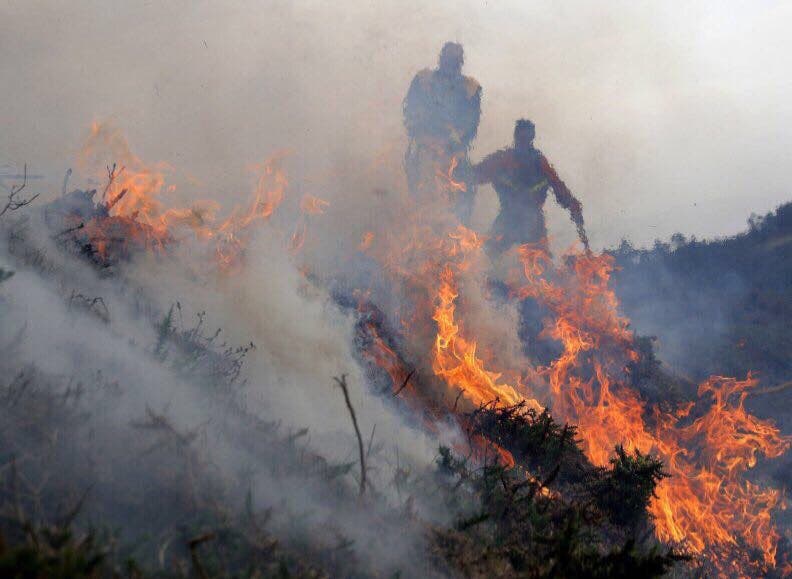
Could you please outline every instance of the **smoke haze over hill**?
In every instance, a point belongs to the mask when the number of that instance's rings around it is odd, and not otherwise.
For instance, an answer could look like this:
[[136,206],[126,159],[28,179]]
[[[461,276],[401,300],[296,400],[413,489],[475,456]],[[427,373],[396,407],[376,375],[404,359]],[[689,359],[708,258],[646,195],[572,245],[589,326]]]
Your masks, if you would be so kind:
[[[677,231],[702,236],[733,234],[743,229],[746,214],[766,212],[785,200],[788,178],[792,92],[788,79],[790,52],[786,32],[791,8],[776,4],[687,2],[655,4],[624,2],[593,6],[585,2],[524,3],[406,2],[320,4],[311,2],[138,3],[5,1],[0,6],[0,75],[5,88],[1,105],[0,164],[20,168],[24,162],[47,177],[48,190],[55,192],[90,122],[109,119],[125,130],[139,155],[167,162],[200,182],[209,195],[226,198],[245,188],[242,167],[286,146],[298,153],[307,179],[390,150],[389,164],[398,164],[404,146],[400,103],[416,70],[435,64],[439,47],[449,38],[465,44],[467,72],[484,86],[482,123],[472,156],[478,158],[509,143],[514,119],[527,116],[536,122],[539,143],[584,204],[594,245],[612,245],[625,235],[640,245]],[[489,225],[498,205],[491,191],[483,188],[474,216],[481,229]],[[550,229],[564,246],[574,233],[558,218]]]

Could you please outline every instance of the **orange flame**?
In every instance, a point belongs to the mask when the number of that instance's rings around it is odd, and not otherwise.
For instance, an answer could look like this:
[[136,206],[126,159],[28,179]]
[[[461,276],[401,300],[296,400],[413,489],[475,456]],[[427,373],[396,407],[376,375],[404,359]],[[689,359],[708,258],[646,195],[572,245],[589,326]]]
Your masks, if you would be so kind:
[[[564,353],[543,372],[548,378],[554,411],[563,419],[577,423],[585,452],[593,464],[606,465],[615,444],[660,455],[672,477],[660,481],[649,511],[655,518],[656,535],[663,540],[683,543],[692,553],[708,555],[721,570],[737,561],[743,572],[774,564],[779,535],[771,523],[771,511],[781,505],[781,493],[774,489],[764,489],[740,477],[756,464],[758,454],[772,458],[782,455],[791,445],[771,422],[752,417],[742,406],[748,389],[757,383],[751,376],[745,381],[714,377],[699,386],[699,399],[674,414],[653,410],[654,422],[646,420],[647,408],[637,392],[623,382],[625,366],[637,358],[627,320],[618,314],[618,300],[607,284],[614,265],[611,256],[590,254],[567,256],[567,267],[554,268],[543,243],[518,248],[527,284],[517,291],[518,296],[535,298],[551,310],[555,319],[546,321],[544,333],[564,343]],[[744,545],[760,551],[762,562],[749,561],[736,547]],[[698,408],[705,408],[699,417],[685,426],[682,422]]]
[[256,176],[256,185],[252,200],[246,210],[237,209],[212,233],[216,240],[215,254],[220,270],[228,272],[238,268],[241,264],[245,250],[250,240],[252,226],[269,219],[283,200],[285,191],[289,183],[281,166],[288,152],[281,151],[265,161],[252,166],[251,170]]
[[108,169],[108,183],[101,200],[109,214],[109,218],[98,216],[85,225],[85,231],[100,254],[104,254],[109,246],[120,240],[136,242],[140,247],[161,249],[174,237],[177,230],[184,228],[191,230],[200,241],[214,240],[216,244],[215,253],[219,267],[225,271],[238,264],[249,239],[248,229],[257,222],[269,219],[283,199],[288,182],[280,166],[287,153],[281,152],[264,162],[252,167],[257,180],[252,200],[247,210],[235,209],[224,222],[215,225],[215,217],[218,207],[217,203],[209,201],[197,201],[190,207],[166,209],[160,198],[163,189],[170,193],[177,191],[175,185],[165,186],[165,175],[171,169],[164,163],[149,165],[132,153],[126,140],[120,131],[108,125],[94,122],[78,158],[78,167],[90,173],[95,166],[101,166],[103,157],[108,154],[117,164],[112,172]]
[[445,172],[439,169],[437,171],[437,176],[439,179],[450,192],[467,192],[467,185],[463,182],[454,180],[453,174],[457,167],[459,162],[456,156],[452,156],[449,167]]
[[744,402],[749,390],[759,382],[750,376],[742,382],[732,378],[712,377],[700,385],[698,393],[700,397],[707,395],[712,398],[712,403],[703,415],[684,426],[680,416],[658,414],[660,453],[668,457],[669,471],[673,476],[657,489],[657,497],[650,509],[655,518],[658,537],[670,541],[685,541],[696,552],[704,552],[711,546],[720,550],[739,547],[740,541],[759,550],[766,565],[774,566],[779,535],[771,521],[772,510],[783,506],[780,490],[763,488],[739,477],[755,466],[759,455],[773,458],[782,455],[789,447],[789,441],[784,439],[772,423],[752,416],[744,408]]
[[[437,333],[434,344],[432,366],[434,373],[445,381],[451,388],[461,389],[466,399],[476,405],[488,403],[498,400],[498,404],[513,405],[524,399],[513,387],[499,382],[501,374],[486,370],[483,361],[477,355],[477,346],[475,341],[466,340],[461,334],[459,323],[455,320],[456,302],[458,291],[455,279],[455,271],[465,271],[470,265],[468,255],[482,247],[483,240],[472,231],[460,225],[449,237],[452,241],[446,250],[446,254],[450,261],[441,269],[439,286],[436,293],[436,305],[433,318],[437,325]],[[538,403],[531,401],[539,409]]]

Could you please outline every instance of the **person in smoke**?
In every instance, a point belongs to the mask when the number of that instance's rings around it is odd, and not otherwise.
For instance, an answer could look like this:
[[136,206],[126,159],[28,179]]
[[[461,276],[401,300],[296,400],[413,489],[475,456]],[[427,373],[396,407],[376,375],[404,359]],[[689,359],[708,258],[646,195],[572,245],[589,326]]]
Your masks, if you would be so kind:
[[571,218],[577,229],[578,236],[587,251],[589,247],[585,230],[581,204],[572,194],[542,153],[534,147],[535,126],[530,120],[522,119],[517,121],[514,132],[514,146],[492,153],[472,169],[476,184],[492,183],[499,198],[500,210],[493,224],[487,247],[488,252],[493,259],[515,245],[530,243],[546,243],[547,232],[545,222],[544,207],[550,188],[560,206],[569,211]]
[[[500,210],[492,226],[486,249],[493,261],[514,245],[547,243],[547,231],[545,223],[544,208],[548,193],[551,188],[559,205],[569,211],[579,237],[587,252],[589,247],[585,230],[581,204],[571,193],[542,153],[534,147],[535,125],[529,120],[523,119],[517,121],[514,132],[514,146],[491,154],[473,168],[475,183],[480,184],[491,183],[495,188],[500,204]],[[543,321],[551,312],[529,297],[519,303],[520,323],[519,334],[526,354],[546,366],[562,352],[561,344],[541,336]]]
[[478,128],[480,117],[481,87],[473,78],[461,75],[464,57],[462,45],[448,41],[442,48],[437,69],[424,69],[415,75],[403,104],[404,121],[410,142],[405,157],[405,167],[410,192],[418,202],[435,202],[438,195],[444,195],[452,205],[462,224],[468,224],[473,207],[475,188],[468,152]]

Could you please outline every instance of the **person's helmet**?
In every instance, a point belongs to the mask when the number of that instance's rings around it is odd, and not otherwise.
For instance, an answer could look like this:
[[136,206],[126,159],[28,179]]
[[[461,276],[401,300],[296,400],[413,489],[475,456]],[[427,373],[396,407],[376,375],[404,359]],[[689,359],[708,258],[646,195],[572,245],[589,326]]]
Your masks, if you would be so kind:
[[464,52],[461,44],[453,42],[447,42],[442,48],[439,57],[438,67],[441,72],[448,74],[460,74],[464,60]]

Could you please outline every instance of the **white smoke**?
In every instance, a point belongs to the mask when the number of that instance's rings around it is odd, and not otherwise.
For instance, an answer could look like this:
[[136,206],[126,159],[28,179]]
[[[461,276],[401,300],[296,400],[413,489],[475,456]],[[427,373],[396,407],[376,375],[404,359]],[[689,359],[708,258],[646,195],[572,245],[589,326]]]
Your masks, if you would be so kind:
[[[38,374],[60,377],[64,383],[85,385],[83,405],[90,437],[73,441],[72,474],[86,486],[96,486],[94,501],[101,503],[106,523],[130,526],[113,511],[113,501],[124,492],[96,471],[124,472],[132,455],[145,450],[144,438],[132,425],[145,419],[149,411],[166,415],[178,432],[189,432],[197,427],[203,434],[202,451],[217,468],[221,479],[232,480],[242,472],[254,471],[251,490],[261,508],[275,507],[272,530],[296,541],[318,540],[319,528],[330,523],[352,542],[355,556],[374,568],[392,573],[399,569],[418,569],[424,566],[422,533],[398,522],[388,522],[388,509],[399,509],[407,496],[400,496],[391,483],[397,463],[418,473],[431,468],[438,443],[407,423],[395,408],[373,392],[352,353],[353,323],[323,292],[306,281],[284,249],[284,239],[275,229],[264,227],[248,251],[257,258],[237,277],[200,275],[207,268],[202,256],[191,258],[189,241],[177,249],[175,256],[141,256],[140,261],[120,266],[113,276],[102,276],[80,259],[64,253],[32,210],[27,223],[4,222],[18,233],[13,258],[4,247],[0,267],[16,273],[2,285],[0,297],[3,319],[0,343],[8,356],[2,363],[7,385],[16,374],[35,367]],[[232,345],[253,342],[256,346],[245,358],[239,395],[248,411],[265,421],[277,422],[283,436],[309,429],[294,451],[320,454],[328,464],[357,463],[357,444],[342,394],[332,379],[345,373],[353,407],[370,450],[368,476],[374,498],[357,506],[335,498],[322,482],[285,467],[293,458],[276,449],[250,450],[267,441],[248,440],[241,448],[227,432],[225,412],[208,392],[229,387],[224,384],[206,384],[160,362],[152,351],[158,337],[156,323],[178,301],[174,324],[191,328],[197,313],[204,310],[207,335],[222,327],[220,340]],[[133,472],[144,487],[157,483],[156,474]],[[344,481],[354,495],[356,465]],[[107,401],[106,382],[115,383],[119,393]],[[95,297],[102,297],[101,306],[81,308]],[[241,504],[242,495],[228,497],[232,504]],[[435,517],[433,509],[423,516]]]

